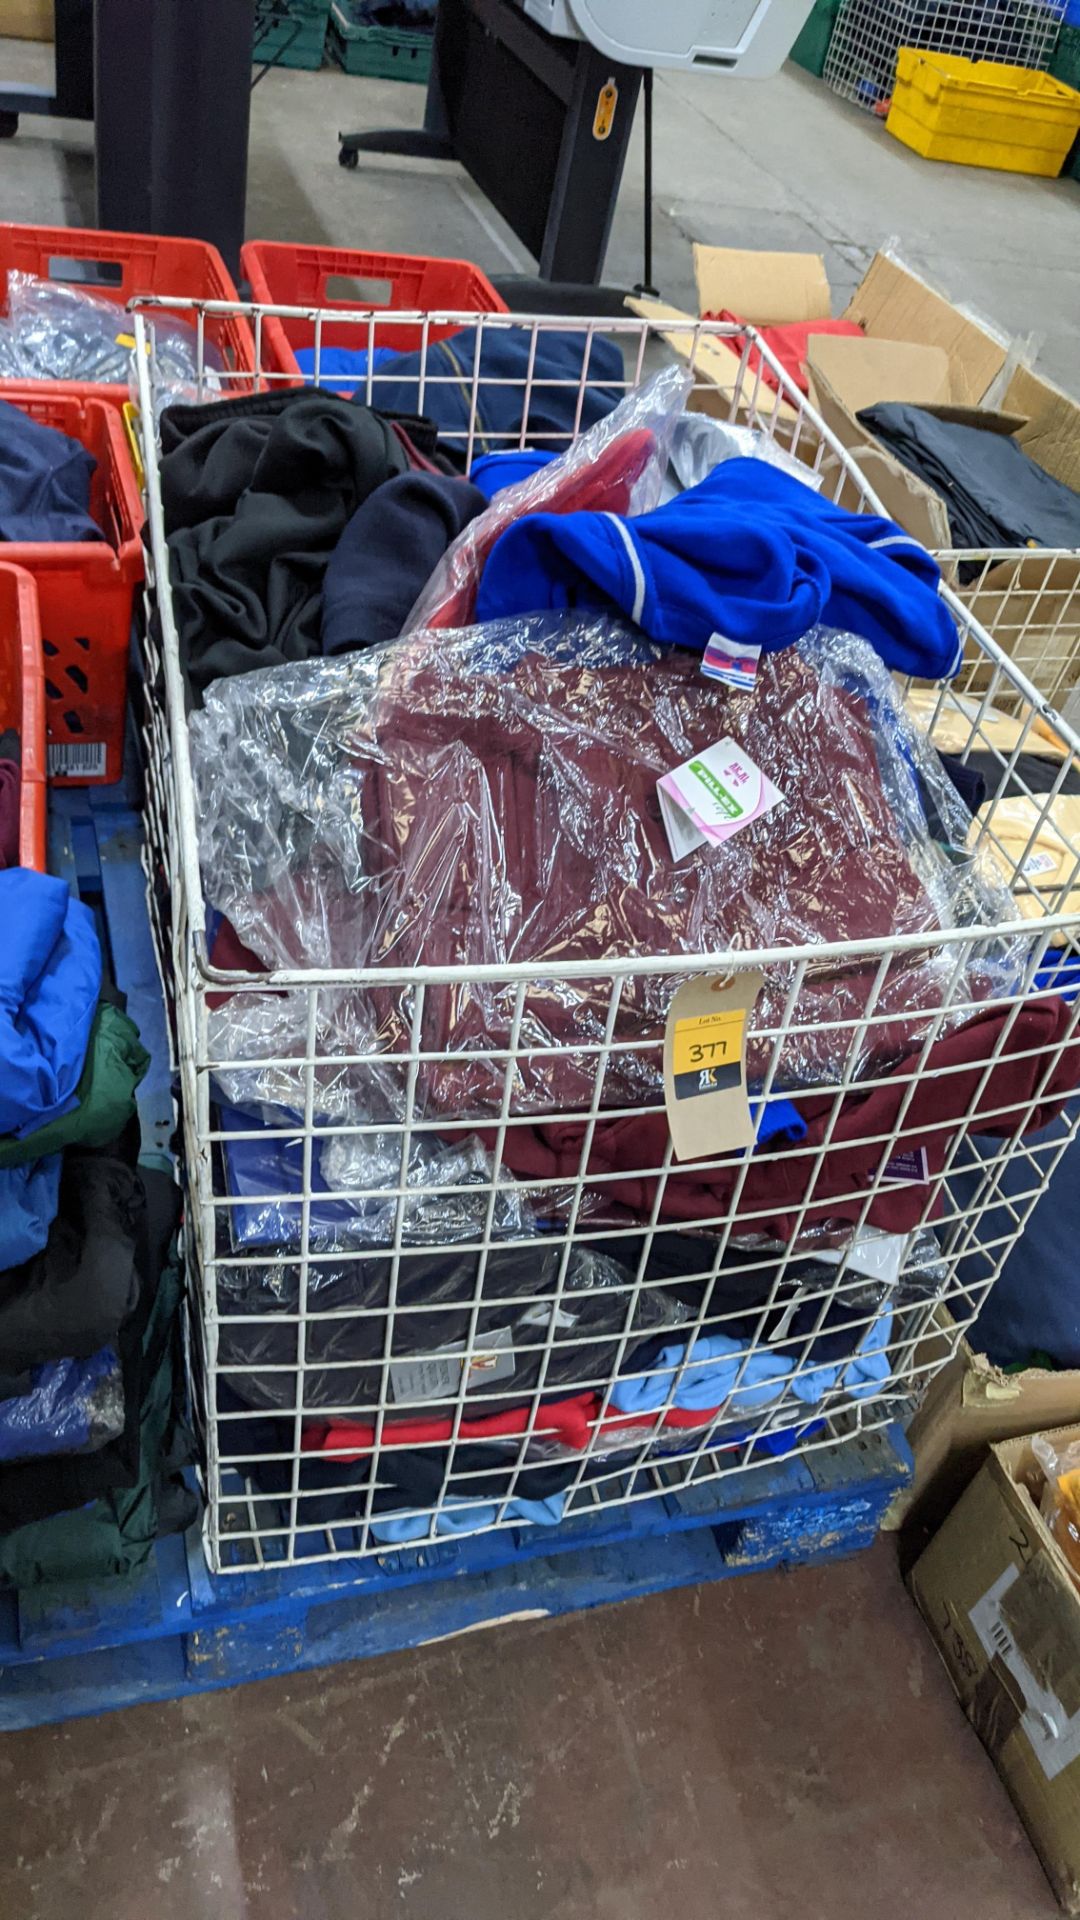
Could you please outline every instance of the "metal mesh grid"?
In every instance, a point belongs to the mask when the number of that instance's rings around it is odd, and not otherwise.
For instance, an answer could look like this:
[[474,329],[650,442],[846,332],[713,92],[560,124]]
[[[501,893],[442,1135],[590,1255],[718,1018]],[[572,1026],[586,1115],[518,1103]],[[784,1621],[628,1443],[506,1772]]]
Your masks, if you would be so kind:
[[892,97],[898,50],[904,46],[1039,70],[1047,69],[1065,17],[1065,0],[982,0],[971,6],[963,0],[842,0],[822,73],[831,90],[872,112]]
[[[1001,549],[992,551],[954,550],[937,554],[944,572],[977,622],[990,633],[1047,703],[1070,712],[1080,676],[1080,552],[1064,549]],[[986,665],[974,651],[965,665],[959,685],[969,692],[986,685]]]
[[[517,1110],[516,1089],[544,1049],[528,1039],[524,1012],[541,970],[527,965],[220,974],[209,965],[184,693],[171,605],[155,448],[145,448],[152,558],[147,676],[148,825],[164,963],[173,982],[190,1206],[191,1362],[205,1453],[208,1558],[222,1572],[384,1551],[389,1542],[536,1525],[716,1479],[770,1453],[815,1448],[886,1424],[943,1356],[928,1334],[944,1305],[959,1336],[972,1320],[1077,1123],[1073,1116],[1041,1129],[1048,1090],[1078,1077],[1071,1054],[1079,1006],[1059,1001],[1080,916],[1080,840],[1056,826],[1056,810],[1080,772],[1080,743],[1011,658],[956,602],[968,662],[955,686],[906,690],[922,722],[942,747],[982,765],[988,798],[971,830],[1014,892],[1015,918],[1002,929],[969,924],[890,940],[564,964],[557,985],[601,1009],[598,1035],[562,1043],[591,1088],[582,1101],[543,1113],[544,1129],[573,1128],[571,1150],[550,1175],[507,1180],[518,1136],[537,1116]],[[808,1030],[830,1064],[811,1089],[813,1134],[768,1156],[787,1196],[785,1235],[776,1238],[776,1201],[755,1185],[759,1155],[717,1154],[693,1167],[716,1191],[687,1230],[671,1146],[610,1167],[596,1150],[619,1113],[608,1090],[627,1054],[656,1062],[663,1036],[627,1027],[620,1010],[643,985],[757,967],[787,983],[779,1017],[755,1029],[756,1096],[767,1108],[788,1096],[782,1061]],[[224,991],[237,1012],[285,993],[295,1014],[296,1043],[282,1051],[254,1047],[239,1064],[286,1079],[295,1096],[258,1136],[289,1145],[298,1178],[243,1199],[291,1218],[290,1244],[244,1252],[232,1228],[240,1201],[227,1178],[218,1081],[212,1006]],[[481,1173],[428,1178],[425,1201],[467,1206],[470,1230],[453,1239],[416,1241],[412,1166],[420,1148],[476,1135],[477,1115],[432,1114],[425,1093],[454,1055],[430,1041],[424,1005],[448,983],[501,995],[507,1018],[498,1044],[485,1048],[500,1092],[484,1116]],[[786,441],[845,503],[878,509],[855,465],[749,331],[703,322],[678,340],[696,378],[696,404]],[[404,1101],[395,1120],[325,1114],[326,1089],[342,1079],[362,1088],[387,1060],[373,1042],[342,1047],[326,1008],[373,989],[395,995],[406,1039],[395,1055]],[[391,1141],[391,1166],[350,1198],[386,1203],[393,1223],[375,1248],[327,1249],[312,1228],[323,1203],[351,1197],[321,1172],[327,1144],[367,1140]],[[522,328],[531,341],[569,321],[356,313],[357,338],[376,347],[382,326],[412,329],[423,351],[437,325]],[[804,1023],[802,990],[823,967],[860,974],[866,988],[858,1015]],[[586,326],[621,341],[629,389],[671,352],[661,326],[629,319]],[[902,1264],[875,1275],[864,1231],[907,1181]],[[935,990],[907,1001],[902,1059],[888,1041],[898,979],[929,954]],[[939,1043],[974,1020],[997,1022],[964,1080]],[[154,418],[154,372],[142,302],[135,319],[142,418]],[[506,1196],[522,1188],[549,1229],[538,1237],[506,1223]],[[271,309],[244,308],[260,348],[252,383],[289,378],[261,362],[262,320]],[[426,1292],[432,1258],[454,1266],[450,1293]],[[988,992],[983,964],[1008,950],[1011,977]],[[863,1154],[860,1175],[836,1179],[841,1141]],[[643,1202],[628,1219],[607,1203],[632,1183]],[[1051,874],[1031,861],[1047,834],[1061,846]],[[657,1097],[620,1112],[642,1124],[664,1111]],[[1029,808],[1022,830],[996,810],[1007,799]],[[1030,782],[1029,755],[1051,768],[1047,792]],[[1010,1162],[1025,1173],[1020,1193],[1000,1189]],[[782,410],[761,377],[767,364],[779,380]],[[642,1358],[646,1328],[668,1351]],[[475,386],[465,445],[475,444]],[[365,397],[379,401],[370,359]]]

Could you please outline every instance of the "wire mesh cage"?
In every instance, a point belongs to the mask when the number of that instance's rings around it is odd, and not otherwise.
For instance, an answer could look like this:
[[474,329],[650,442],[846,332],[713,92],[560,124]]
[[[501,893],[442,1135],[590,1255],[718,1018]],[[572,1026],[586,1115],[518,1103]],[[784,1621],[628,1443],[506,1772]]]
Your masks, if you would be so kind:
[[[158,449],[148,442],[147,813],[156,925],[176,1018],[187,1170],[192,1372],[204,1450],[208,1558],[222,1573],[385,1551],[388,1545],[534,1527],[697,1486],[764,1458],[833,1444],[886,1425],[945,1355],[932,1330],[947,1307],[955,1341],[971,1322],[1075,1127],[1080,1052],[1072,952],[1080,917],[1080,832],[1067,817],[1080,781],[1080,740],[967,608],[949,597],[966,663],[952,685],[899,681],[858,637],[821,630],[766,662],[751,701],[597,614],[462,628],[430,617],[388,647],[218,681],[190,718]],[[554,376],[564,423],[547,440],[595,482],[612,445],[588,420],[591,355],[600,337],[618,346],[634,419],[669,390],[700,421],[752,435],[752,457],[800,462],[808,485],[879,510],[856,466],[750,329],[708,322],[676,336],[653,322],[356,312],[357,339],[368,355],[357,396],[380,402],[379,328],[413,330],[418,413],[440,388],[462,404],[446,435],[464,468],[486,444],[524,447],[550,331],[577,329],[578,372]],[[755,1143],[676,1159],[663,1090],[664,1033],[674,991],[690,979],[746,993],[745,1070]],[[656,772],[722,734],[736,737],[776,781],[783,804],[723,848],[725,862],[676,867],[662,846]],[[150,301],[134,316],[142,420],[158,417]],[[517,344],[516,371],[493,374],[483,352],[494,337]],[[255,362],[253,392],[287,380]],[[243,306],[258,344],[269,310]],[[459,606],[460,574],[435,609]]]
[[[1072,716],[1080,683],[1080,551],[1069,549],[1029,549],[1007,548],[991,550],[951,550],[938,554],[944,572],[979,625],[989,631],[1044,700]],[[986,664],[971,649],[960,682],[968,691],[978,691],[987,681]]]
[[1065,0],[979,0],[974,6],[963,0],[843,0],[825,59],[823,77],[832,90],[870,112],[891,100],[899,50],[903,46],[1039,70],[1047,69],[1065,19]]

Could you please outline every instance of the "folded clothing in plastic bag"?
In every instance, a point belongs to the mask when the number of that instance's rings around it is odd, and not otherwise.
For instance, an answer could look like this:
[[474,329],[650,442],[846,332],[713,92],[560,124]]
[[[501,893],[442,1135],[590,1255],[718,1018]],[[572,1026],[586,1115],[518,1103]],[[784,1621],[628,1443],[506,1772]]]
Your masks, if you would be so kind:
[[[313,1140],[307,1244],[314,1250],[391,1245],[395,1230],[397,1197],[378,1189],[396,1188],[401,1179],[401,1136],[372,1134],[327,1136]],[[217,1112],[221,1130],[228,1135],[222,1153],[228,1190],[241,1203],[228,1209],[229,1238],[233,1251],[300,1246],[305,1171],[303,1138],[268,1130],[267,1120],[223,1105]],[[412,1135],[404,1183],[403,1231],[407,1245],[452,1243],[483,1237],[493,1161],[476,1139],[459,1138],[449,1145],[432,1136]],[[489,1230],[499,1238],[524,1237],[536,1231],[529,1205],[511,1175],[501,1171]],[[447,1193],[436,1189],[459,1185],[475,1187],[475,1193]],[[283,1113],[274,1117],[274,1129],[288,1126],[293,1116]],[[337,1198],[334,1189],[349,1189],[349,1197]]]
[[[204,887],[241,939],[269,967],[551,966],[551,976],[527,983],[513,1093],[515,1113],[581,1108],[592,1099],[596,1057],[576,1050],[605,1040],[608,983],[559,977],[565,962],[866,940],[1013,917],[993,866],[964,851],[971,819],[932,751],[899,708],[888,673],[864,641],[823,632],[763,661],[753,701],[705,679],[688,651],[659,649],[614,622],[564,616],[400,642],[362,655],[221,683],[191,722]],[[953,954],[914,949],[894,953],[880,982],[879,957],[808,966],[777,1065],[776,1088],[835,1079],[850,1054],[859,1073],[908,1052],[956,985]],[[416,1113],[482,1117],[499,1109],[504,1067],[479,1052],[509,1047],[517,988],[476,979],[425,990],[421,1046],[444,1057],[421,1064]],[[682,864],[673,860],[658,804],[657,778],[728,736],[779,789],[781,801],[721,845],[703,846]],[[319,1052],[371,1052],[368,1065],[317,1071],[321,1111],[342,1076],[360,1112],[384,1100],[376,1119],[400,1112],[404,1077],[391,1058],[409,1045],[410,989],[323,989]],[[661,975],[625,980],[612,1038],[633,1044],[610,1056],[601,1104],[634,1105],[659,1096],[660,1043],[674,982]],[[215,1010],[215,1052],[258,1059],[251,1022],[267,1055],[304,1054],[304,995],[238,995]],[[771,966],[752,1021],[752,1035],[781,1026],[793,968]],[[304,1104],[299,1068],[270,1094],[257,1068],[247,1095],[230,1072],[230,1096]],[[975,998],[1016,973],[1014,954],[972,963],[965,985]],[[753,1084],[768,1068],[773,1042],[750,1037],[747,1070]],[[861,1022],[876,982],[875,1025],[845,1028],[821,1023]],[[924,795],[934,797],[937,838],[928,833]]]
[[[641,1292],[635,1304],[630,1275],[607,1256],[572,1247],[560,1292],[563,1248],[540,1240],[531,1246],[492,1246],[481,1278],[481,1256],[474,1248],[433,1252],[404,1249],[398,1258],[392,1320],[389,1312],[395,1259],[391,1251],[311,1260],[308,1271],[302,1407],[375,1408],[384,1397],[403,1409],[452,1399],[460,1389],[464,1348],[473,1341],[467,1392],[508,1405],[535,1390],[542,1379],[548,1392],[601,1383],[612,1372],[625,1334],[630,1344],[687,1322],[688,1310],[657,1287]],[[218,1269],[219,1367],[240,1400],[251,1406],[277,1408],[297,1405],[299,1324],[276,1316],[297,1315],[300,1303],[300,1270],[295,1264],[233,1266],[223,1260]],[[260,1314],[258,1322],[234,1316]]]
[[33,1369],[27,1393],[0,1400],[0,1460],[13,1462],[57,1454],[76,1454],[94,1451],[123,1432],[125,1409],[120,1359],[113,1348],[105,1348],[85,1360],[63,1359]]
[[[89,383],[128,383],[134,342],[130,314],[115,302],[85,289],[14,270],[8,273],[8,314],[0,323],[0,367],[6,377],[27,380],[51,379]],[[179,399],[199,397],[199,344],[196,326],[168,313],[147,311],[145,317],[153,341],[155,385],[161,407]],[[202,397],[220,392],[218,373],[224,365],[216,345],[204,338],[202,353]]]

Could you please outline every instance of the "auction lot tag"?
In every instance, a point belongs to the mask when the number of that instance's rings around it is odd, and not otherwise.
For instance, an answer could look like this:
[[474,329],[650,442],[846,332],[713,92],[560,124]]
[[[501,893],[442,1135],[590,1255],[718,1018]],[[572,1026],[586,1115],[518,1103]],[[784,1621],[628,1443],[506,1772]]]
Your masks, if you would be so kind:
[[664,1048],[664,1090],[675,1158],[684,1159],[753,1146],[757,1133],[750,1112],[745,1081],[746,1026],[763,983],[763,974],[755,970],[724,976],[703,976],[684,982],[675,993],[668,1011]]

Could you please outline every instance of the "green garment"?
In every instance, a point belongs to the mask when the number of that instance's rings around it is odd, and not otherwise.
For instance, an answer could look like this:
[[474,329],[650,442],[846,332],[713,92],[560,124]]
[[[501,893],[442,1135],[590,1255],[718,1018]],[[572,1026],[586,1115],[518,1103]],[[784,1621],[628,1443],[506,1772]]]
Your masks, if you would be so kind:
[[134,1024],[118,1007],[103,1001],[98,1005],[76,1094],[77,1106],[25,1137],[0,1136],[0,1168],[17,1166],[57,1152],[71,1144],[94,1148],[106,1145],[120,1136],[135,1111],[135,1092],[151,1063]]
[[[191,1444],[183,1414],[183,1373],[179,1332],[181,1277],[175,1245],[169,1262],[162,1273],[141,1348],[148,1380],[141,1411],[139,1477],[135,1487],[117,1489],[74,1510],[25,1524],[0,1537],[0,1585],[24,1590],[45,1585],[85,1588],[85,1583],[136,1573],[149,1558],[158,1534],[184,1529],[197,1516],[197,1505],[180,1472],[191,1456]],[[50,1604],[63,1596],[49,1595]]]

